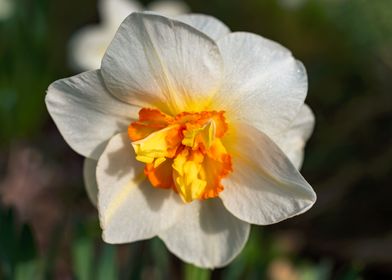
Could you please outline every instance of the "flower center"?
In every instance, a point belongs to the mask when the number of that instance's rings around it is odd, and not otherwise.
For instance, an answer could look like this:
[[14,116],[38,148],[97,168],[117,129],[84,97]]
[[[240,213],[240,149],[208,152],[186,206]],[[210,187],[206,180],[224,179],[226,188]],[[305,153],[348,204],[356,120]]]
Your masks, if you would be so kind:
[[173,117],[154,109],[143,108],[139,112],[139,120],[130,124],[128,128],[128,134],[136,154],[136,159],[146,164],[144,172],[153,186],[158,188],[173,189],[178,193],[184,202],[190,202],[196,199],[205,199],[217,197],[222,190],[221,179],[227,176],[232,170],[231,156],[227,152],[221,141],[228,128],[223,111],[206,111],[194,113],[184,112]]

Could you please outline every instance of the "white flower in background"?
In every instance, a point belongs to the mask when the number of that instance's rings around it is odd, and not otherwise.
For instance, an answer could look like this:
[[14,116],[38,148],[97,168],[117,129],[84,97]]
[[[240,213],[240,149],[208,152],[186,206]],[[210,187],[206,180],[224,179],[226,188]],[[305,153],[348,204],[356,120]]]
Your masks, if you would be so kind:
[[[101,24],[87,26],[75,33],[71,39],[69,46],[69,56],[70,64],[75,70],[80,71],[100,69],[102,59],[105,52],[121,23],[130,13],[144,10],[142,5],[139,2],[131,0],[99,0],[98,5],[98,9],[101,20]],[[157,0],[146,7],[146,10],[157,12],[164,15],[173,16],[189,12],[189,9],[184,2],[173,0]]]
[[278,2],[282,7],[287,9],[290,10],[295,10],[299,9],[305,5],[307,1],[308,0],[278,0]]
[[162,239],[170,251],[185,261],[203,267],[213,268],[226,265],[243,249],[248,237],[250,224],[263,225],[272,224],[305,212],[315,203],[316,194],[298,171],[302,158],[304,144],[313,129],[314,116],[304,101],[307,91],[307,76],[304,66],[292,56],[291,52],[279,44],[254,34],[239,32],[231,33],[225,25],[213,17],[202,15],[187,15],[170,18],[150,13],[132,13],[121,25],[103,59],[101,69],[82,73],[73,77],[56,81],[49,87],[46,100],[48,110],[66,141],[74,150],[86,157],[85,176],[91,199],[97,204],[104,241],[111,243],[124,243],[147,239],[157,236]]
[[0,21],[3,20],[8,19],[12,14],[14,10],[14,4],[12,0],[0,0]]

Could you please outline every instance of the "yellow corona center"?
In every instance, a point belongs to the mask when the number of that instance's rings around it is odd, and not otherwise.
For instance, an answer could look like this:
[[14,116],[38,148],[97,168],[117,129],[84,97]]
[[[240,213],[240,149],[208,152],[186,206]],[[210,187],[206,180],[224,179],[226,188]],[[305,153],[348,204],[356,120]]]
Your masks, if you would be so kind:
[[128,134],[136,154],[136,159],[146,164],[144,171],[151,184],[155,187],[175,190],[180,196],[184,202],[190,202],[196,199],[205,199],[217,197],[223,189],[221,179],[227,176],[232,170],[231,157],[226,150],[221,140],[226,133],[228,128],[223,111],[206,111],[194,113],[184,112],[175,116],[169,116],[155,109],[142,108],[139,113],[139,120],[130,124],[128,128]]

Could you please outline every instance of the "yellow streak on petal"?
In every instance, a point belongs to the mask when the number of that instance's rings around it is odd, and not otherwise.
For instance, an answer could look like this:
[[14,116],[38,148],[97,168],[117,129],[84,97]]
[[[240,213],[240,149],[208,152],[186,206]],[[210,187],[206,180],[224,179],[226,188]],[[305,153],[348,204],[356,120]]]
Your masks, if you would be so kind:
[[140,184],[146,177],[143,171],[137,175],[130,181],[124,186],[122,187],[120,192],[116,193],[114,197],[111,199],[109,204],[107,207],[105,218],[105,224],[107,224],[111,219],[114,214],[118,209],[123,204],[127,197],[131,192],[132,191],[139,187]]

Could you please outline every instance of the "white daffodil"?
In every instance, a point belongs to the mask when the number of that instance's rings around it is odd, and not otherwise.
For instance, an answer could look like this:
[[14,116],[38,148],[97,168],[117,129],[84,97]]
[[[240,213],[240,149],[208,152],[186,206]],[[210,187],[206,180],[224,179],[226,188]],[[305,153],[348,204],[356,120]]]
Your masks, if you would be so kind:
[[91,199],[97,203],[104,241],[111,243],[124,243],[147,239],[157,236],[162,239],[170,251],[185,261],[203,267],[211,268],[225,266],[241,251],[248,237],[250,224],[263,225],[272,224],[305,212],[315,203],[316,194],[298,171],[302,158],[304,144],[313,129],[314,116],[304,102],[307,91],[307,77],[304,66],[292,56],[291,52],[279,44],[254,34],[230,31],[225,25],[213,17],[202,15],[188,15],[171,18],[149,13],[133,13],[124,20],[104,56],[101,69],[82,73],[73,77],[59,80],[50,85],[46,98],[48,110],[66,141],[77,152],[86,157],[85,176]]
[[[100,68],[102,59],[105,52],[121,23],[130,13],[135,12],[142,11],[143,7],[140,3],[134,0],[98,0],[98,11],[102,22],[98,25],[92,25],[84,27],[73,35],[70,41],[69,48],[69,58],[70,64],[75,70],[80,71],[92,70]],[[189,12],[189,9],[184,2],[177,0],[157,0],[146,7],[146,10],[157,12],[169,16],[175,16]]]
[[13,14],[14,8],[14,4],[12,0],[0,0],[0,21],[3,20],[7,19]]

